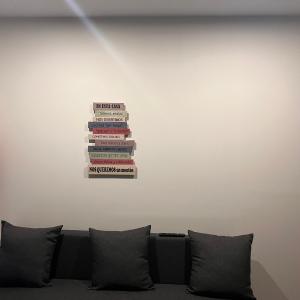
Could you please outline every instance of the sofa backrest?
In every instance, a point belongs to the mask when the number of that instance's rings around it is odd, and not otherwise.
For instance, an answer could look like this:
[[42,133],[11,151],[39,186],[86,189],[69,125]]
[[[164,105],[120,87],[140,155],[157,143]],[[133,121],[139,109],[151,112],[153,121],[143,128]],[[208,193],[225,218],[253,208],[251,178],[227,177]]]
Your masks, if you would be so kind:
[[[189,277],[190,267],[189,255],[190,247],[189,238],[186,236],[182,237],[160,236],[157,234],[151,234],[149,246],[150,266],[150,272],[154,282],[157,283],[163,283],[182,284],[187,283]],[[54,259],[52,275],[56,278],[85,279],[90,279],[91,273],[91,259],[89,233],[86,231],[82,231],[64,230],[58,244]]]

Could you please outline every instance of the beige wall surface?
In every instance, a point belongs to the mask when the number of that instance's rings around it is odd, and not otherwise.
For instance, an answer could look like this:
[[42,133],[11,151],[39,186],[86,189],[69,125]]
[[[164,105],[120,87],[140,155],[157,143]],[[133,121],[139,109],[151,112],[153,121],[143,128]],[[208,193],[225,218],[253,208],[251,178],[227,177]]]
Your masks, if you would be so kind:
[[[105,229],[125,229],[152,223],[154,232],[185,232],[189,228],[202,232],[233,235],[254,232],[253,257],[253,284],[258,300],[298,300],[300,293],[299,225],[300,197],[300,20],[294,19],[147,19],[81,20],[0,20],[0,217],[21,226],[47,226],[61,223],[68,229],[86,229],[90,226]],[[86,178],[87,154],[87,122],[92,119],[92,101],[124,101],[130,114],[129,124],[137,144],[135,158],[138,169],[138,179],[90,179]]]

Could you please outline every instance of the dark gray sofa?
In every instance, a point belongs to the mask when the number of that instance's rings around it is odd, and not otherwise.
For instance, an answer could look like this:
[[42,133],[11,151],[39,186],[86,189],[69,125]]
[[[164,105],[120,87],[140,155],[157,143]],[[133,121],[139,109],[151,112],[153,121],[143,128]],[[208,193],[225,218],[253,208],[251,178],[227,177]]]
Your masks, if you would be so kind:
[[161,300],[213,300],[215,299],[192,295],[187,292],[187,288],[186,284],[188,281],[190,268],[189,249],[189,239],[187,236],[183,237],[159,236],[158,234],[152,234],[150,238],[150,269],[151,275],[155,283],[155,289],[148,291],[97,291],[89,289],[91,269],[91,265],[89,241],[89,233],[86,231],[71,231],[65,230],[59,242],[53,264],[52,276],[53,278],[51,287],[39,288],[0,288],[0,299],[3,300],[107,300],[150,300],[154,299]]

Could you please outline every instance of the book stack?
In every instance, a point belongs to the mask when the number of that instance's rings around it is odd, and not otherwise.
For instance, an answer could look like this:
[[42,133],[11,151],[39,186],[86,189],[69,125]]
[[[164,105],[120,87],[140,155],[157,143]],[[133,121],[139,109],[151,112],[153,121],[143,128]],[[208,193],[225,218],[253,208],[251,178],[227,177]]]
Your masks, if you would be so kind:
[[136,167],[133,159],[132,158],[135,147],[135,141],[126,139],[131,133],[127,123],[128,115],[124,103],[93,103],[94,117],[93,121],[88,122],[88,127],[91,134],[89,134],[89,142],[94,144],[88,146],[89,158],[90,158],[89,173],[89,177],[136,177]]

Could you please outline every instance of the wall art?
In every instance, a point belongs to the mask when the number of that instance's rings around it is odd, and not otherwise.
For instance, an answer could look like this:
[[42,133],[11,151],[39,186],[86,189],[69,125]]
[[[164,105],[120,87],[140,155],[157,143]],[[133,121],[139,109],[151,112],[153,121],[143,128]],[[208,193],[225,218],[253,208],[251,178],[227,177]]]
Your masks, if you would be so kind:
[[90,178],[103,178],[107,177],[118,178],[135,178],[137,174],[137,170],[133,158],[134,152],[136,145],[134,140],[127,139],[132,135],[127,123],[129,116],[124,103],[111,103],[101,102],[99,103],[93,103],[94,116],[92,121],[88,122],[88,126],[90,133],[88,136],[89,142],[88,151],[90,163],[88,167],[88,174]]

